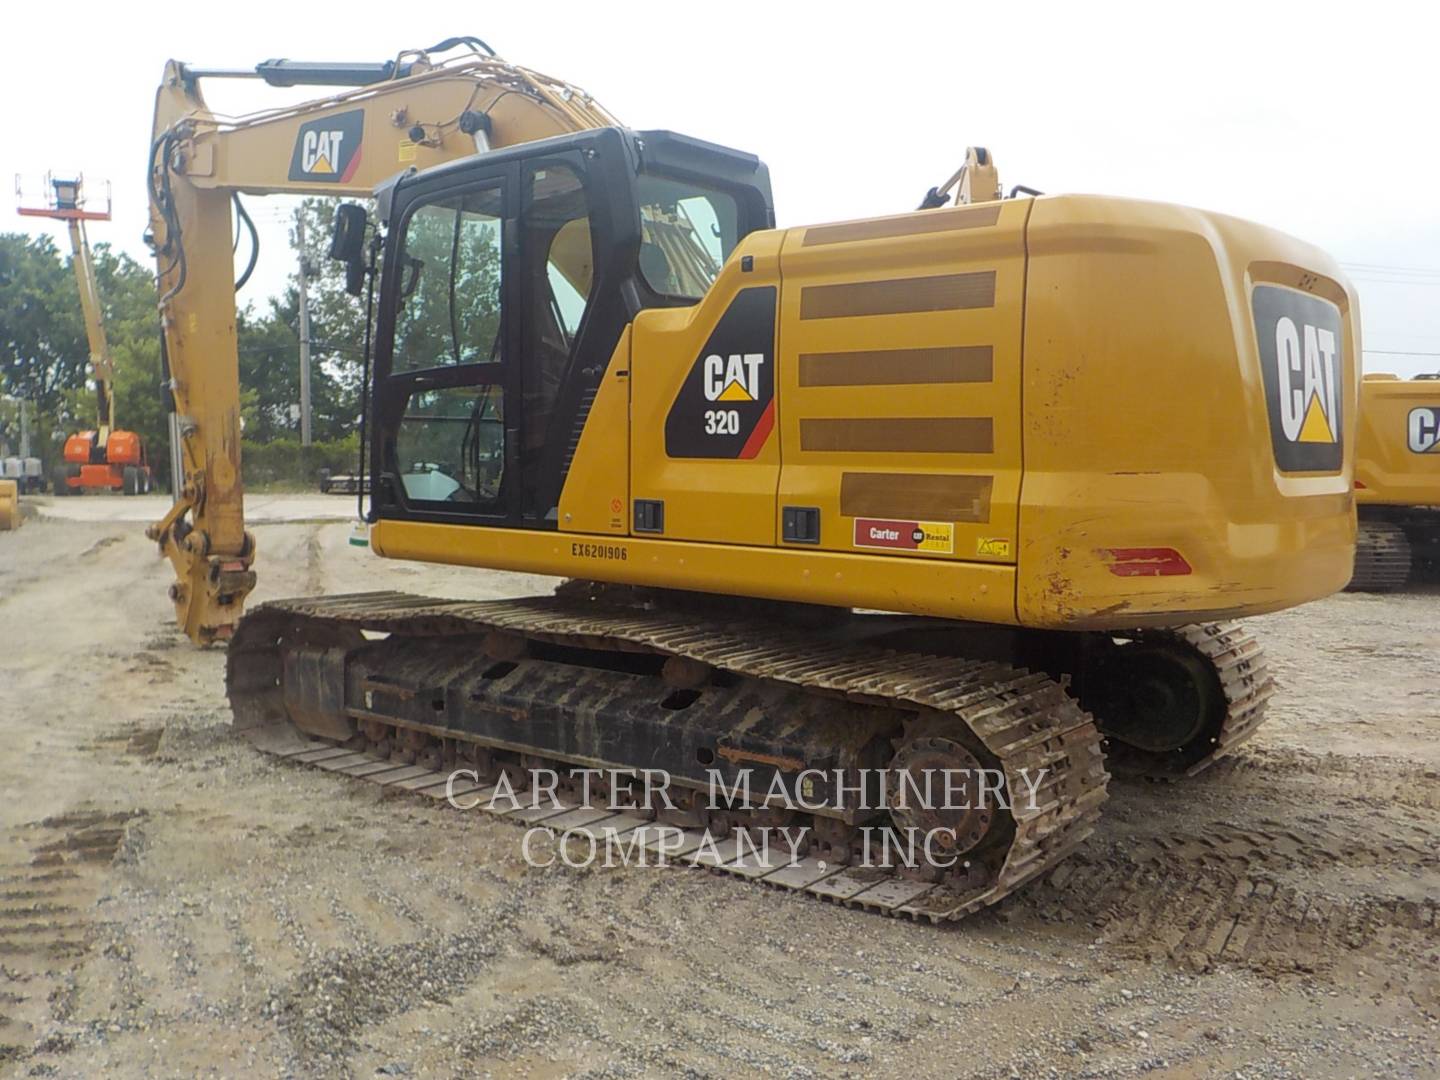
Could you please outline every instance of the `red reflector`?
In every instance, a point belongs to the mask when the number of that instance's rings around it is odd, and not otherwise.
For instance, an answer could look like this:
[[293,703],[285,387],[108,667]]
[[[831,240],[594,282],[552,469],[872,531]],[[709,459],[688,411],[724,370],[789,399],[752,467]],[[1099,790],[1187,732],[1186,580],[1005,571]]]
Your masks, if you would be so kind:
[[1192,573],[1192,568],[1179,552],[1170,548],[1149,548],[1134,548],[1105,549],[1105,553],[1112,560],[1109,566],[1111,573],[1120,576],[1159,576],[1186,575]]
[[1357,479],[1354,483],[1354,487],[1357,489],[1366,489],[1367,485]]

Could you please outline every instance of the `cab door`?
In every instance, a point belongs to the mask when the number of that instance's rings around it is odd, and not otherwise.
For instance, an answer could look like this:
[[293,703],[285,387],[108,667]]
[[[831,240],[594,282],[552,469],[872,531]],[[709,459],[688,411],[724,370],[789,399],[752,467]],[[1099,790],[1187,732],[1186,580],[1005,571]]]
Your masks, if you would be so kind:
[[519,490],[517,426],[521,393],[519,319],[504,317],[521,303],[515,255],[518,166],[467,173],[463,182],[418,192],[395,226],[401,231],[387,258],[378,329],[379,340],[391,346],[377,351],[373,505],[377,516],[517,525],[523,503]]
[[598,388],[631,314],[624,291],[626,255],[633,262],[634,211],[629,188],[632,171],[620,131],[605,129],[495,154],[401,184],[394,198],[377,330],[375,512],[378,517],[540,529],[556,529],[560,496]]

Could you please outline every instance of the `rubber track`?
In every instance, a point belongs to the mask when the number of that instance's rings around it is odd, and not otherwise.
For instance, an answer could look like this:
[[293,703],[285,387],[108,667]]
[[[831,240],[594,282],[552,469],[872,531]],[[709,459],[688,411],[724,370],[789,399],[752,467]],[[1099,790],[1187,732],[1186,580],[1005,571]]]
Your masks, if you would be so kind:
[[[230,645],[230,686],[253,684],[244,671],[248,659],[274,651],[278,637],[310,620],[412,636],[506,632],[557,643],[685,656],[743,676],[777,681],[870,704],[911,706],[951,713],[980,739],[1005,770],[1009,792],[1025,792],[1020,770],[1047,770],[1033,807],[1015,805],[1015,837],[994,882],[966,893],[910,879],[887,867],[826,867],[813,858],[766,867],[739,858],[711,869],[794,889],[852,906],[937,922],[957,920],[1000,899],[1057,864],[1093,832],[1108,782],[1101,740],[1093,721],[1053,679],[1000,664],[875,650],[849,644],[807,643],[800,632],[772,624],[607,608],[547,597],[485,602],[447,601],[391,591],[269,602],[247,614]],[[308,738],[286,723],[247,731],[258,747],[319,766],[346,753],[357,761],[335,771],[367,773],[374,781],[444,796],[445,775],[413,766],[378,770],[379,761]],[[542,809],[506,812],[511,819],[558,829],[591,816],[580,828],[604,830],[598,809],[555,810],[552,820]],[[615,826],[639,827],[642,818],[618,813]]]
[[1382,592],[1400,589],[1408,582],[1412,567],[1412,555],[1410,541],[1403,527],[1395,523],[1376,521],[1361,521],[1359,525],[1353,575],[1346,591],[1363,591]]

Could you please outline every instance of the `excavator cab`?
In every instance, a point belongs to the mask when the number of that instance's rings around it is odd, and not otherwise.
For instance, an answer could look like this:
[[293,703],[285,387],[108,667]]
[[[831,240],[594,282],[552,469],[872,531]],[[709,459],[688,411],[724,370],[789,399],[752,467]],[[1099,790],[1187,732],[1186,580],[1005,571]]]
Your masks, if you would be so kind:
[[[641,309],[692,305],[706,293],[734,248],[747,235],[775,224],[768,172],[756,157],[669,132],[634,132],[612,127],[571,134],[469,158],[422,174],[403,173],[378,191],[386,232],[379,297],[373,391],[372,512],[376,519],[478,524],[543,529],[558,528],[561,490],[599,387],[627,327]],[[353,210],[339,216],[332,253],[353,265],[362,254]]]

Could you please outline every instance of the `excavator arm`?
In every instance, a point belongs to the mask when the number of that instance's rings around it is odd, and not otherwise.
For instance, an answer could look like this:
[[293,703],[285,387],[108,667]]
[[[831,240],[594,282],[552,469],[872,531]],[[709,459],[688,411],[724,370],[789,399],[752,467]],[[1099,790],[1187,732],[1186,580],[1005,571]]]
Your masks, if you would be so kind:
[[[171,400],[175,503],[165,517],[146,531],[173,564],[176,580],[169,589],[178,622],[191,639],[202,645],[229,637],[254,583],[255,540],[245,529],[231,208],[237,194],[370,195],[377,184],[403,169],[420,169],[499,147],[615,124],[615,119],[582,91],[563,82],[480,53],[477,42],[456,40],[382,64],[312,64],[268,60],[251,71],[204,71],[171,60],[157,92],[149,168],[152,243],[157,257],[166,388]],[[273,86],[363,84],[330,97],[232,119],[208,109],[199,82],[217,78],[261,78]],[[467,43],[472,51],[456,59],[437,62],[429,54]]]

